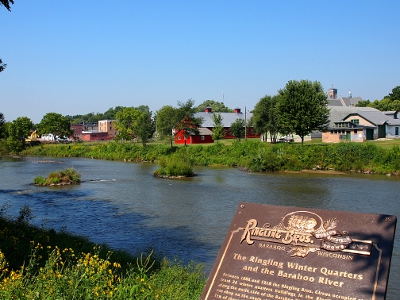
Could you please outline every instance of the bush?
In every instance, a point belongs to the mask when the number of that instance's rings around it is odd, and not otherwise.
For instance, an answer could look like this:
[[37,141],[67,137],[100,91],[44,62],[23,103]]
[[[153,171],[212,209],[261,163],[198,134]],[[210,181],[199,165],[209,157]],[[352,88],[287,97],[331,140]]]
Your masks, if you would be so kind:
[[72,168],[68,168],[68,169],[50,173],[47,178],[43,178],[42,176],[39,176],[34,179],[34,184],[37,185],[58,185],[75,184],[80,182],[80,179],[81,175],[76,170]]
[[187,159],[176,157],[162,157],[159,162],[159,169],[154,172],[154,176],[161,177],[190,177],[194,176],[193,166]]

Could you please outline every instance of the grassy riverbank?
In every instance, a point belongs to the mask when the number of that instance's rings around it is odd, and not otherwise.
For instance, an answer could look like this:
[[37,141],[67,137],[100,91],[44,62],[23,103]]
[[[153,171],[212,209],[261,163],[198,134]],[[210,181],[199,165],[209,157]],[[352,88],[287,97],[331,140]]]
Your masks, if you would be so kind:
[[84,238],[69,234],[65,232],[56,232],[51,229],[39,228],[28,224],[32,217],[30,209],[26,207],[21,208],[19,216],[15,219],[5,215],[4,206],[0,211],[0,299],[130,299],[199,299],[200,295],[205,283],[205,278],[202,271],[202,265],[191,263],[185,265],[176,261],[172,262],[158,258],[151,253],[133,256],[121,251],[113,251],[105,245],[98,246]]
[[145,147],[140,144],[128,142],[116,142],[62,144],[49,144],[30,147],[23,151],[23,155],[42,155],[60,157],[78,157],[124,161],[147,162],[159,162],[166,157],[172,157],[178,159],[183,159],[193,165],[207,166],[212,165],[222,165],[236,167],[256,172],[271,171],[327,170],[332,170],[345,172],[354,171],[368,173],[391,174],[397,175],[400,171],[400,146],[398,140],[379,142],[324,144],[320,143],[306,143],[302,145],[298,143],[281,143],[277,144],[263,143],[258,140],[247,140],[239,142],[234,140],[231,144],[219,143],[208,145],[194,145],[174,147],[161,144],[150,144]]

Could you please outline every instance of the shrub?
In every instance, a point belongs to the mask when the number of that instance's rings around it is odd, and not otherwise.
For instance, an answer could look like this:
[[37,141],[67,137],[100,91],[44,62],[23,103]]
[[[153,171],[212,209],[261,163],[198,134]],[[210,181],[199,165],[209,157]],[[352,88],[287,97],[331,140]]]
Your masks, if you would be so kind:
[[39,176],[34,179],[34,184],[37,185],[45,185],[74,184],[79,183],[81,175],[76,170],[72,168],[68,168],[68,169],[50,173],[47,178],[43,178],[42,176]]
[[188,159],[184,159],[177,157],[162,157],[159,162],[159,169],[154,172],[154,176],[161,177],[190,177],[194,176],[193,166]]

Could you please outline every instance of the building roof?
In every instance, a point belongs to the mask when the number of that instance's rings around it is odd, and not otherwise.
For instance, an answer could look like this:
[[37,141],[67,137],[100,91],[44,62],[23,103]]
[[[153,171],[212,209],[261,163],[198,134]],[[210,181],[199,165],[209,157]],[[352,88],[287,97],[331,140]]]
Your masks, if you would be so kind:
[[327,106],[330,110],[330,115],[329,120],[330,118],[329,128],[333,128],[334,122],[338,122],[343,120],[347,118],[352,115],[358,115],[363,118],[376,125],[376,126],[381,125],[385,123],[392,125],[400,125],[400,119],[394,119],[393,115],[388,115],[383,112],[371,107],[359,107],[337,106]]
[[336,106],[340,107],[344,105],[343,104],[340,100],[341,99],[328,99],[328,106]]
[[359,113],[367,111],[376,111],[380,112],[380,111],[374,108],[368,107],[358,107],[338,106],[328,106],[329,111],[330,109],[330,114],[329,118],[330,122],[329,123],[329,127],[332,128],[334,124],[334,122],[337,122],[342,120],[349,115],[353,113]]
[[[245,113],[241,112],[237,113],[220,113],[216,112],[216,113],[221,115],[222,119],[222,126],[227,128],[232,126],[230,125],[238,119],[242,119],[248,122],[252,116],[254,114],[250,113]],[[199,112],[194,114],[194,117],[198,118],[202,118],[203,121],[201,126],[204,127],[213,128],[214,126],[213,116],[214,112]]]
[[199,128],[199,135],[212,135],[212,131],[210,129],[206,128]]
[[341,97],[341,101],[346,105],[344,106],[355,106],[358,102],[362,101],[362,98],[360,97]]
[[[379,111],[368,111],[358,112],[350,114],[348,115],[358,115],[362,117],[372,123],[376,125],[382,125],[386,123],[392,125],[400,125],[400,120],[398,119],[389,118],[387,115],[382,112],[378,110]],[[347,115],[346,118],[348,117]]]
[[379,111],[364,111],[360,113],[358,112],[349,114],[349,115],[344,118],[348,118],[350,116],[358,116],[362,117],[371,123],[375,125],[382,125],[387,121],[387,117],[382,112],[378,110]]

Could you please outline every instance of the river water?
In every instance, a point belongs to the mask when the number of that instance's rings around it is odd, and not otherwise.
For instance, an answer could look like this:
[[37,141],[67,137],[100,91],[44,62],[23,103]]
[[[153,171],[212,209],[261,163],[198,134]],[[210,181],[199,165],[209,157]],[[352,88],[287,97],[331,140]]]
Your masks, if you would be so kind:
[[[171,259],[176,257],[185,261],[193,260],[204,263],[206,271],[210,270],[224,238],[239,202],[247,202],[371,213],[400,215],[400,178],[375,175],[348,174],[344,175],[309,174],[289,174],[285,173],[263,174],[243,172],[233,168],[195,167],[196,176],[190,179],[178,180],[153,178],[152,173],[158,166],[153,164],[117,162],[99,160],[68,158],[29,157],[21,158],[1,157],[0,162],[0,206],[9,205],[8,214],[17,215],[20,208],[25,205],[30,207],[35,217],[33,224],[58,230],[63,229],[73,233],[88,237],[96,243],[108,243],[112,248],[126,250],[134,254],[153,249],[158,253]],[[45,177],[51,172],[64,169],[72,167],[81,173],[83,182],[79,185],[58,187],[37,187],[32,185],[33,179],[40,175]],[[397,233],[393,254],[387,299],[395,300],[400,293],[400,286],[396,283],[400,282],[400,241]]]

